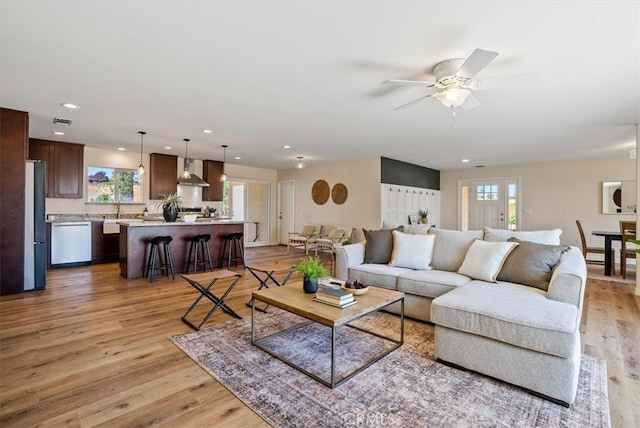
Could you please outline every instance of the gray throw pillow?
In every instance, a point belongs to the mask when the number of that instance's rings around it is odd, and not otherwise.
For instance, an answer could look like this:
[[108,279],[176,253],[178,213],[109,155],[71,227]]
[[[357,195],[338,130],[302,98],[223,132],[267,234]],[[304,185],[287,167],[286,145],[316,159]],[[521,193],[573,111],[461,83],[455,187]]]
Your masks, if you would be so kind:
[[366,241],[364,263],[387,264],[390,262],[393,245],[393,241],[392,230],[402,230],[402,226],[395,229],[369,230],[363,229]]
[[541,289],[547,292],[553,269],[560,261],[562,254],[570,248],[567,246],[542,244],[526,241],[521,241],[516,238],[510,238],[509,241],[520,243],[509,255],[505,261],[497,277],[497,281],[504,281],[521,284]]

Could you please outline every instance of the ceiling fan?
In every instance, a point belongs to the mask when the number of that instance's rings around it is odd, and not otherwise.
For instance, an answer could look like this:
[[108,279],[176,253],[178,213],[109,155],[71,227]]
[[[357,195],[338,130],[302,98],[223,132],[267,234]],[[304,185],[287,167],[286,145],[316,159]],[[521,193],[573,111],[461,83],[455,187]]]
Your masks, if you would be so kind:
[[480,90],[482,85],[480,81],[473,80],[475,76],[489,64],[499,53],[481,49],[475,49],[467,59],[461,58],[449,59],[436,64],[433,68],[436,82],[390,79],[381,82],[384,85],[419,86],[436,89],[436,91],[397,107],[393,110],[402,110],[427,99],[436,97],[444,106],[452,108],[455,117],[455,109],[460,106],[465,110],[469,110],[478,106],[480,102],[471,94],[471,90]]

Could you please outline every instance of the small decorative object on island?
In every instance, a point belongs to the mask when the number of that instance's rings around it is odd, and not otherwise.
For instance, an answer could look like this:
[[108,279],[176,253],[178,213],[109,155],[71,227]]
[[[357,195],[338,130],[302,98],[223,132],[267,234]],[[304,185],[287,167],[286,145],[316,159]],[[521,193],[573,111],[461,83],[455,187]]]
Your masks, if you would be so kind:
[[183,206],[182,198],[173,192],[172,194],[167,195],[163,195],[157,205],[163,207],[163,216],[166,222],[175,222],[177,218],[179,210]]
[[300,260],[300,262],[295,266],[295,270],[299,275],[303,276],[303,289],[305,293],[315,293],[318,289],[318,278],[328,276],[328,272],[318,257],[312,257],[308,256]]
[[421,223],[426,224],[428,223],[428,217],[429,211],[428,209],[422,210],[421,209],[418,211],[418,215]]

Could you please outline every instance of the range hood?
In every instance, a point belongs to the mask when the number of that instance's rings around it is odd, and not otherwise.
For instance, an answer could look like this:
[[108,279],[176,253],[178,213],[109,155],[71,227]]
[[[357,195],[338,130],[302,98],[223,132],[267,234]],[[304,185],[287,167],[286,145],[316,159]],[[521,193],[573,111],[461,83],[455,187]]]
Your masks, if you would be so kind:
[[178,184],[183,185],[201,187],[207,187],[210,185],[194,173],[191,172],[191,168],[194,160],[191,158],[184,158],[184,171],[189,173],[189,177],[185,177],[185,174],[181,175],[178,180]]

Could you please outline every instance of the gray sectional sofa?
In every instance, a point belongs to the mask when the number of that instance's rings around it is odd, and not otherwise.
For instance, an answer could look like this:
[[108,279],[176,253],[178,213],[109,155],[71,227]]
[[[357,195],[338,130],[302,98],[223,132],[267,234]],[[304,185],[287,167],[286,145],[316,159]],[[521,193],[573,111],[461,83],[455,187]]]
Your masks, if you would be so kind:
[[[405,292],[405,315],[435,324],[435,349],[438,361],[478,372],[513,384],[565,406],[572,404],[576,395],[581,354],[579,329],[586,281],[586,264],[579,248],[559,245],[560,230],[521,232],[491,229],[476,231],[459,231],[430,228],[426,233],[409,234],[399,230],[364,231],[366,241],[338,248],[336,255],[336,278],[358,280],[376,286]],[[398,304],[389,310],[398,313],[400,308]]]

